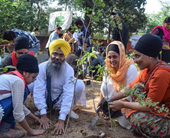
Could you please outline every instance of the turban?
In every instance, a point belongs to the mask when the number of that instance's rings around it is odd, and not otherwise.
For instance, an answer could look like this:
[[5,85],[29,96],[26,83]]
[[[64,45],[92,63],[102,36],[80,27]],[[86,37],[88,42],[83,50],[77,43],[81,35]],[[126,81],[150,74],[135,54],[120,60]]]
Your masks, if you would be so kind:
[[109,51],[113,51],[119,54],[120,54],[119,51],[118,45],[114,44],[110,44],[108,48],[107,54]]
[[69,43],[62,39],[58,39],[56,40],[55,40],[50,43],[49,50],[50,55],[59,48],[61,49],[64,54],[65,58],[68,56],[71,51],[71,47],[70,47]]
[[159,53],[162,49],[162,41],[159,36],[158,36],[154,34],[146,34],[144,35],[140,38],[135,46],[135,50],[141,53],[150,57],[156,57],[160,54]]
[[29,49],[29,42],[28,38],[27,38],[23,36],[20,36],[16,38],[14,42],[14,44],[15,52],[16,50],[25,49]]
[[38,73],[39,71],[38,62],[36,58],[32,55],[28,54],[25,54],[19,57],[17,62],[17,66],[16,66],[18,70],[27,72],[32,73]]

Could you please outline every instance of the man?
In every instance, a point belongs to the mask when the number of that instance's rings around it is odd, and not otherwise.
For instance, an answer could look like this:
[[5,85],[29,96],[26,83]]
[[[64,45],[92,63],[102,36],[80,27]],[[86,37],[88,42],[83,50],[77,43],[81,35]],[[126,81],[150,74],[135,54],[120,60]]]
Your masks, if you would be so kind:
[[56,29],[50,34],[48,41],[46,45],[46,49],[48,49],[50,44],[52,41],[60,38],[59,35],[61,33],[62,29],[60,26],[56,25]]
[[[113,18],[116,26],[113,31],[112,35],[112,39],[113,41],[115,40],[120,41],[124,44],[125,50],[126,51],[127,44],[128,40],[128,28],[124,22],[122,20],[122,16],[121,12],[117,11],[116,12],[112,12]],[[121,27],[119,28],[120,25],[118,24],[121,24]]]
[[36,36],[38,33],[39,30],[36,26],[36,29],[35,27],[31,33],[31,35]]
[[[84,51],[90,52],[91,48],[90,39],[89,40],[90,34],[90,33],[86,27],[80,19],[78,19],[75,21],[75,25],[79,30],[80,28],[80,31],[78,35],[78,50],[80,49]],[[86,76],[87,70],[89,64],[88,62],[84,65],[83,66],[83,75]]]
[[99,46],[101,54],[102,53],[105,51],[105,47],[106,47],[104,43],[104,40],[101,40],[100,42],[100,46]]
[[80,69],[81,70],[82,70],[82,66],[80,64],[78,67],[78,61],[76,60],[79,60],[81,54],[81,50],[77,50],[74,55],[74,53],[69,54],[67,58],[66,57],[66,62],[73,68],[75,77],[78,77],[76,78],[83,80],[84,78],[83,79],[83,74],[78,75]]
[[4,34],[3,39],[6,40],[11,41],[9,42],[13,43],[17,37],[22,36],[26,37],[29,41],[29,51],[33,51],[35,56],[36,52],[37,53],[40,47],[40,45],[39,41],[36,37],[32,35],[28,32],[21,30],[17,29],[13,29],[10,31],[6,31]]
[[29,51],[29,41],[26,37],[22,36],[20,36],[16,38],[14,42],[14,51],[10,54],[12,55],[6,56],[5,56],[3,60],[2,60],[0,64],[0,68],[3,68],[7,66],[12,66],[16,67],[17,61],[20,56],[25,54],[29,54],[34,55],[34,52],[33,51]]
[[75,53],[78,49],[78,31],[77,30],[73,33],[73,37],[75,41],[74,42],[74,51]]
[[[71,108],[80,98],[85,89],[83,81],[79,80],[78,79],[75,87],[75,91],[76,93],[74,95],[74,72],[72,67],[66,62],[65,63],[65,58],[67,57],[71,50],[69,43],[62,39],[58,39],[51,42],[49,47],[49,51],[50,57],[49,61],[44,62],[39,65],[39,74],[33,85],[33,92],[34,102],[36,106],[40,112],[42,124],[41,124],[45,130],[46,129],[50,127],[49,126],[50,121],[47,117],[47,109],[58,108],[60,108],[58,122],[56,123],[54,131],[56,131],[56,134],[62,134],[64,131],[64,123],[66,119],[66,117],[69,113],[70,111],[70,117],[78,119],[80,117],[72,111]],[[28,87],[31,89],[31,86]]]
[[79,30],[80,28],[80,33],[78,35],[78,49],[82,49],[84,51],[90,52],[91,47],[89,38],[90,34],[90,33],[86,27],[80,19],[79,19],[75,21],[75,25]]

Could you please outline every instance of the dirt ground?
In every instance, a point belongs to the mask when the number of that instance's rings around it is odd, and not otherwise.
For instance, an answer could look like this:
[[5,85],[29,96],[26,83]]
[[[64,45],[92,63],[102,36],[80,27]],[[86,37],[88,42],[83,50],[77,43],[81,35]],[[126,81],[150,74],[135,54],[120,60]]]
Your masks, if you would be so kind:
[[[111,128],[111,124],[110,121],[107,121],[101,118],[98,121],[96,125],[93,130],[88,130],[88,126],[94,118],[96,116],[93,104],[93,96],[94,98],[95,104],[97,104],[99,100],[99,95],[101,83],[100,81],[96,82],[97,81],[93,81],[93,85],[92,82],[91,85],[86,86],[86,87],[87,107],[84,107],[79,103],[74,107],[74,111],[79,115],[79,119],[75,120],[76,119],[70,119],[68,125],[64,138],[99,138],[99,132],[102,131],[106,134],[105,138],[143,138],[140,136],[136,136],[130,131],[132,130],[128,130],[121,128],[117,122],[115,126],[113,123],[113,128]],[[55,136],[52,132],[54,128],[54,124],[56,123],[58,116],[58,111],[54,111],[50,114],[49,112],[48,117],[51,119],[52,123],[49,128],[43,135],[39,136],[31,136],[34,138],[62,138],[63,136],[64,135],[59,135]],[[28,108],[33,113],[37,110],[35,106],[31,97],[29,96],[26,101],[25,103]],[[31,127],[36,129],[39,128],[39,125],[31,119],[27,118],[28,123]],[[31,137],[26,134],[25,134],[24,138],[28,138]],[[17,128],[22,129],[18,124],[17,123]],[[92,84],[93,86],[93,88],[92,89]]]

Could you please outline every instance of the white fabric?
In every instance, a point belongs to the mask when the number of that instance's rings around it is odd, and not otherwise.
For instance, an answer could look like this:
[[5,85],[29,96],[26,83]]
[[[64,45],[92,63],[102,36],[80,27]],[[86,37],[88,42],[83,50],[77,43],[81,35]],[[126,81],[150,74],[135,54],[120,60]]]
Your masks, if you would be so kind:
[[[103,97],[107,98],[105,99],[109,99],[115,94],[113,93],[117,93],[117,92],[114,87],[114,83],[110,77],[111,76],[105,76],[107,75],[103,76],[103,81],[101,87],[101,89],[100,89],[102,93]],[[137,69],[136,69],[135,65],[131,64],[133,65],[130,65],[127,71],[126,76],[126,86],[132,82],[138,75]],[[107,84],[107,88],[106,86]]]
[[[107,76],[109,77],[105,76],[104,75],[103,80],[101,87],[101,91],[103,96],[104,97],[108,100],[110,100],[111,97],[116,93],[117,93],[117,92],[114,87],[114,83],[109,76]],[[126,86],[135,80],[135,79],[138,75],[138,73],[136,67],[134,65],[130,65],[127,71],[126,78]],[[130,129],[131,127],[129,122],[125,117],[125,115],[124,115],[122,116],[121,116],[117,118],[116,119],[121,126],[127,129]],[[127,99],[125,100],[128,100],[130,103],[132,100],[130,96],[125,98]]]
[[85,106],[86,108],[86,98],[85,85],[83,81],[79,79],[77,79],[77,83],[75,80],[76,84],[75,88],[76,86],[75,90],[74,105],[76,104],[79,99],[81,103],[81,104]]
[[73,35],[74,40],[75,38],[75,41],[78,41],[78,32],[74,32]]
[[2,106],[0,104],[0,122],[3,116],[4,116],[4,112]]
[[[23,80],[18,77],[14,75],[6,74],[2,75],[0,75],[0,82],[1,82],[0,86],[0,90],[6,90],[11,91],[12,98],[13,112],[14,119],[18,122],[24,121],[22,120],[26,117],[25,116],[29,114],[30,112],[23,104],[25,88]],[[0,96],[1,97],[3,94],[0,95]]]
[[[69,112],[71,108],[73,96],[74,94],[74,72],[71,66],[66,62],[65,62],[63,74],[59,74],[61,75],[56,78],[54,77],[50,78],[52,79],[51,84],[51,90],[52,100],[55,100],[62,92],[62,96],[61,109],[59,113],[60,114],[59,117],[60,120],[65,120],[65,119]],[[47,92],[46,89],[46,66],[48,62],[49,61],[42,63],[39,66],[39,74],[34,82],[34,86],[33,91],[34,102],[36,106],[40,112],[41,115],[47,113],[46,108],[47,110],[46,99]]]
[[78,113],[77,115],[72,109],[70,112],[70,117],[74,119],[78,119],[79,117]]
[[[75,104],[76,106],[76,104],[79,99],[80,101],[82,104],[82,105],[86,106],[86,97],[85,90],[85,86],[83,81],[78,79],[77,81],[77,83],[75,79],[74,84],[76,83],[76,84],[75,87],[74,98],[72,102],[73,102],[72,104],[72,108]],[[63,93],[60,97],[60,98],[56,104],[55,103],[54,107],[61,108],[62,105]]]
[[[63,30],[68,29],[70,26],[72,22],[72,17],[73,13],[70,11],[57,11],[52,13],[51,12],[49,19],[49,24],[48,31],[52,31],[55,30],[55,26],[57,25],[61,26]],[[56,18],[59,17],[61,18],[57,20],[60,22],[56,22]]]
[[[76,85],[75,92],[76,92],[74,96],[74,102],[75,104],[73,106],[77,103],[78,100],[80,100],[81,104],[86,107],[86,98],[85,85],[83,81],[79,79],[77,79],[77,83],[75,79]],[[32,84],[28,85],[29,90],[32,95],[33,95],[33,91],[34,83],[30,83]]]

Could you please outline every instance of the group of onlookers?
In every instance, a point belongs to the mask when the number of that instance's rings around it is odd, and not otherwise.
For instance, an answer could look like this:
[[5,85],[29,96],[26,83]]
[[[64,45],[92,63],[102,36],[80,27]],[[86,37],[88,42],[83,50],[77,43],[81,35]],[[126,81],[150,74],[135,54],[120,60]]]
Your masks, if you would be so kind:
[[[94,47],[94,51],[97,57],[90,62],[90,66],[85,63],[83,75],[79,74],[79,70],[84,68],[80,65],[77,68],[77,59],[80,59],[85,51],[91,52],[90,33],[81,20],[76,20],[75,25],[80,30],[77,34],[77,38],[74,38],[74,33],[70,27],[65,34],[61,35],[61,27],[57,26],[55,31],[51,33],[46,46],[50,55],[48,60],[38,65],[37,59],[34,56],[37,52],[40,46],[39,41],[36,37],[27,32],[17,29],[5,32],[4,38],[12,42],[14,46],[14,50],[11,55],[4,58],[0,67],[11,65],[17,68],[8,69],[8,72],[0,75],[0,128],[0,137],[19,137],[23,136],[23,132],[19,130],[14,129],[16,120],[30,135],[38,135],[43,134],[45,130],[49,128],[51,120],[48,117],[48,111],[55,109],[59,111],[59,116],[53,130],[57,134],[61,134],[64,132],[67,116],[78,120],[79,115],[72,110],[78,100],[86,107],[86,99],[85,86],[82,80],[86,75],[88,66],[90,70],[97,65],[106,65],[102,81],[100,96],[100,100],[98,106],[102,108],[105,118],[109,117],[104,111],[102,106],[104,98],[108,104],[112,113],[120,112],[115,118],[121,126],[127,129],[132,129],[134,133],[138,133],[147,137],[162,137],[170,135],[170,115],[169,111],[170,107],[170,66],[165,62],[169,62],[170,38],[170,17],[166,17],[163,26],[159,26],[154,29],[151,34],[146,34],[141,37],[134,48],[133,59],[126,58],[126,48],[128,37],[128,30],[126,25],[120,20],[122,28],[117,25],[113,32],[113,41],[106,48],[102,40],[99,45]],[[27,109],[23,104],[30,92],[34,100],[34,103],[37,108],[36,116]],[[25,118],[27,116],[31,118],[39,123],[42,129],[32,129],[28,124]],[[117,24],[117,15],[121,19],[123,15],[119,12],[113,12],[114,20]],[[142,99],[144,103],[138,103]],[[138,94],[143,95],[142,97],[138,97]],[[71,46],[77,43],[77,46]]]

